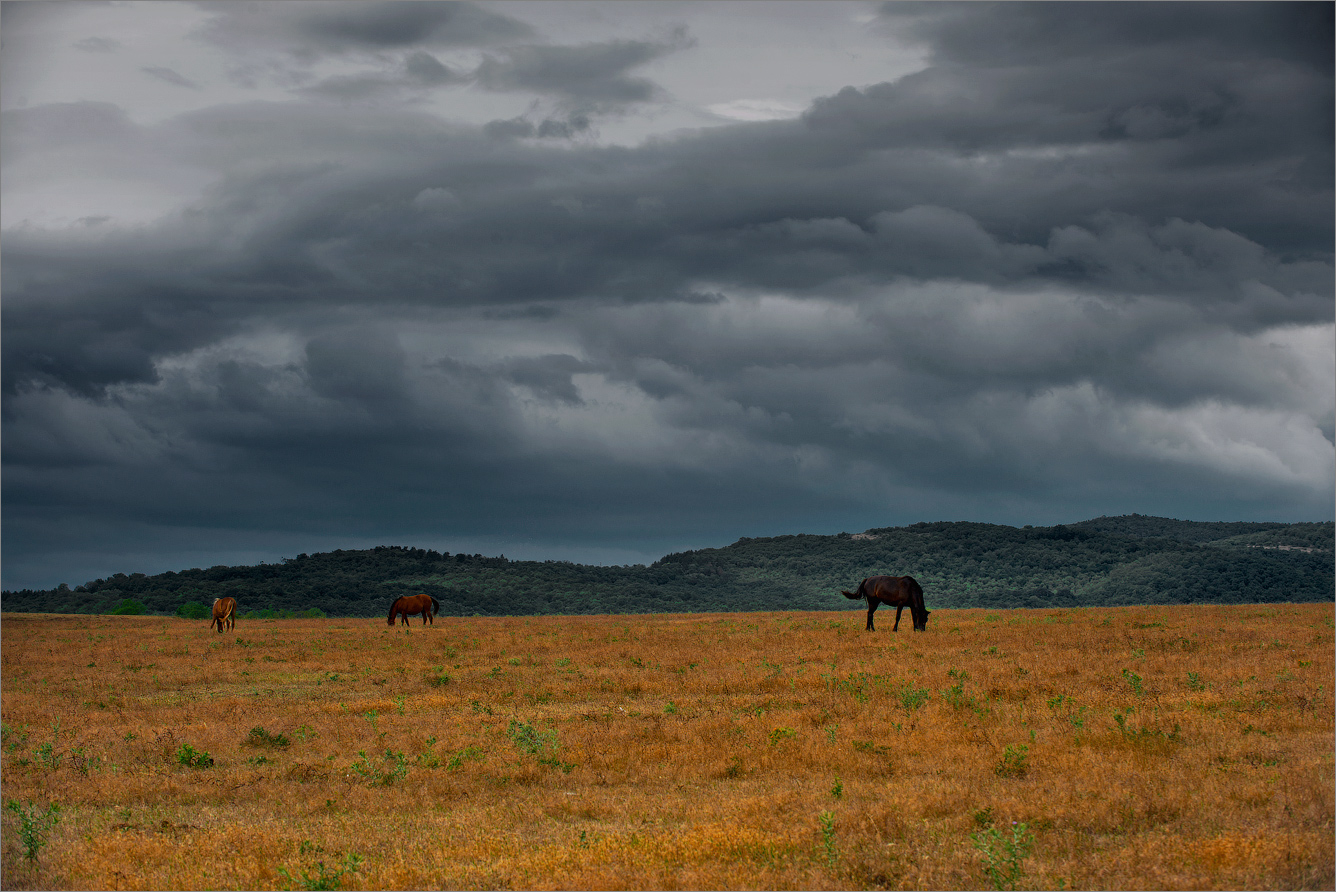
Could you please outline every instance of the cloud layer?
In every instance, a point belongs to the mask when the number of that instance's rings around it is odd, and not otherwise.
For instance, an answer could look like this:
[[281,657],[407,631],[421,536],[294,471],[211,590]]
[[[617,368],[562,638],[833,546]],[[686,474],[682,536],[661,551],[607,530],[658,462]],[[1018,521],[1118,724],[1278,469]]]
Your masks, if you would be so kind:
[[[501,4],[221,3],[192,36],[252,78],[288,84],[284,98],[216,103],[147,123],[102,100],[4,109],[4,183],[19,207],[41,195],[71,210],[60,225],[5,216],[3,323],[5,586],[48,584],[132,568],[115,556],[141,555],[146,569],[377,542],[621,562],[755,534],[850,529],[942,518],[1042,524],[1136,511],[1197,519],[1330,519],[1333,509],[1333,92],[1327,4],[886,4],[866,27],[926,49],[927,66],[909,76],[829,93],[793,119],[730,122],[616,146],[598,141],[599,123],[674,101],[649,72],[696,51],[689,15],[671,32],[556,45]],[[481,93],[530,100],[532,112],[462,123],[428,102]],[[208,88],[193,73],[139,58],[144,73],[180,92]],[[154,190],[190,200],[123,221]],[[88,56],[116,53],[111,36],[80,33]]]

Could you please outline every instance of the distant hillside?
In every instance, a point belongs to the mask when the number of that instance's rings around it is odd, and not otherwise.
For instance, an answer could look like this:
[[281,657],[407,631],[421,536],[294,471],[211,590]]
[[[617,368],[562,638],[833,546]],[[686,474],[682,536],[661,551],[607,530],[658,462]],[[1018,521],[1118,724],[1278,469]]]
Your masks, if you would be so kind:
[[1146,538],[1169,538],[1196,544],[1208,544],[1233,547],[1245,546],[1270,547],[1282,546],[1305,547],[1331,551],[1336,525],[1332,523],[1202,522],[1176,520],[1135,514],[1116,517],[1103,517],[1072,524],[1072,528],[1093,532],[1121,534]]
[[274,564],[189,570],[152,576],[120,573],[76,587],[2,593],[4,611],[91,613],[139,610],[162,614],[199,615],[215,597],[231,594],[245,612],[291,615],[314,609],[335,616],[384,616],[395,596],[425,591],[438,599],[445,615],[497,615],[857,609],[838,592],[874,574],[914,575],[923,585],[929,607],[1061,607],[1145,604],[1333,601],[1333,523],[1203,523],[1133,515],[1050,527],[1024,528],[975,523],[924,523],[830,536],[796,535],[741,540],[725,547],[670,554],[649,566],[603,567],[553,561],[535,562],[391,546],[299,556]]

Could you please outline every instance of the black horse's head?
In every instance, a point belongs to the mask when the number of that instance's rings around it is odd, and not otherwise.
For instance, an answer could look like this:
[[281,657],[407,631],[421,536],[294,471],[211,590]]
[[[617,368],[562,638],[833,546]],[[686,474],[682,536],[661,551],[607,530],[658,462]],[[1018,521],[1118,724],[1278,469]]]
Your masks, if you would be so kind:
[[923,607],[921,621],[916,615],[914,619],[914,631],[926,631],[926,627],[929,615],[932,612]]

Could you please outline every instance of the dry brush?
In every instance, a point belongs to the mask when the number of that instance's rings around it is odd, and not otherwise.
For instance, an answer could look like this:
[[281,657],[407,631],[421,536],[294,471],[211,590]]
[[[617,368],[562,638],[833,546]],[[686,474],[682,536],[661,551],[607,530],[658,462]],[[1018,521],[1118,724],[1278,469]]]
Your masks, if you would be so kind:
[[[388,628],[382,620],[244,620],[223,636],[196,620],[6,614],[1,631],[4,800],[4,888],[1333,888],[1333,624],[1330,604],[1008,611],[934,610],[928,633],[862,632],[862,612],[437,619],[432,627]],[[59,820],[38,825],[53,805]]]

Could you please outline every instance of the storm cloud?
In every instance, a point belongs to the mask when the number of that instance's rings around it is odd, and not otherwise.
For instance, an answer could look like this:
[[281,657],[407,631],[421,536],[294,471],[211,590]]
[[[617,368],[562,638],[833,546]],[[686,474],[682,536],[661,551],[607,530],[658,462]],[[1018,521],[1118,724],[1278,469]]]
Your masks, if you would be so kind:
[[[190,107],[168,114],[94,91],[77,71],[50,76],[3,109],[3,484],[6,588],[385,543],[620,563],[759,534],[850,530],[937,519],[1048,524],[1132,511],[1203,520],[1330,520],[1336,484],[1331,4],[1085,3],[775,4],[771,16],[841,16],[890,58],[916,53],[918,68],[877,82],[833,83],[791,118],[656,130],[656,116],[716,102],[683,73],[714,65],[728,78],[727,45],[689,5],[573,4],[564,40],[514,4],[422,3],[162,4],[114,10],[76,3],[53,21],[5,6],[6,41],[62,39],[72,59],[150,73]],[[181,16],[179,46],[208,49],[197,70],[143,51],[87,52],[125,42],[116,17],[166,15]],[[801,72],[804,28],[794,27],[790,49]],[[639,121],[646,130],[633,138],[607,137]],[[14,76],[36,78],[29,56]]]

